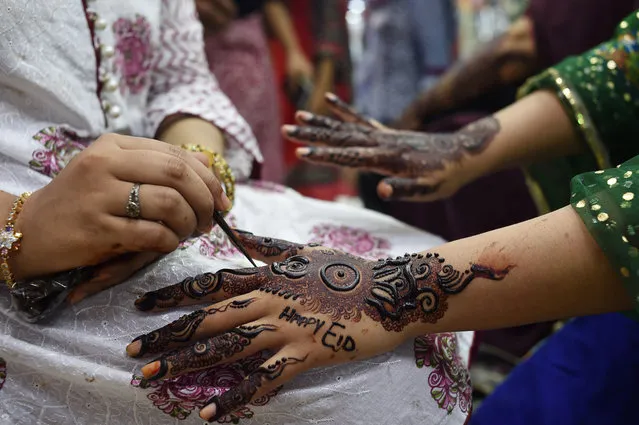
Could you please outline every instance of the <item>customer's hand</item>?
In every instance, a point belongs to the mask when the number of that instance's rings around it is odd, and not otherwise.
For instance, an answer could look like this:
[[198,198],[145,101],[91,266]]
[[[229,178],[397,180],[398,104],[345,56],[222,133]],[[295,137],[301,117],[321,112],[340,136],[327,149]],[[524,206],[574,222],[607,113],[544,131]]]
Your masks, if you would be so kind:
[[196,5],[199,17],[204,27],[206,32],[216,33],[226,28],[237,16],[237,8],[234,0],[196,0]]
[[336,115],[349,121],[345,122],[305,112],[298,112],[297,117],[300,126],[284,126],[283,133],[286,138],[311,145],[311,147],[297,149],[298,156],[305,160],[326,165],[346,166],[390,176],[379,183],[378,192],[382,199],[398,199],[414,201],[427,201],[444,198],[452,195],[461,187],[485,173],[488,165],[479,160],[469,160],[485,150],[498,132],[500,127],[498,121],[492,117],[480,120],[454,133],[439,134],[402,131],[385,128],[375,121],[366,118],[343,105],[336,107],[336,100],[332,100],[332,111],[342,110]]
[[[139,252],[164,253],[173,251],[180,241],[197,231],[208,231],[212,226],[212,214],[215,209],[226,210],[230,205],[219,182],[210,170],[191,154],[177,147],[153,140],[116,135],[104,135],[75,157],[51,183],[34,193],[28,200],[18,219],[18,227],[24,233],[20,254],[14,257],[12,268],[18,280],[90,265],[97,265],[123,254]],[[128,218],[126,211],[127,203],[134,183],[140,183],[140,219]]]
[[216,303],[187,315],[164,327],[137,338],[127,348],[127,353],[133,357],[169,352],[141,368],[146,380],[157,380],[212,367],[223,362],[231,362],[264,350],[276,353],[259,368],[247,376],[240,384],[213,398],[199,414],[204,420],[214,420],[239,409],[252,400],[258,399],[303,372],[312,368],[363,359],[392,350],[404,340],[420,333],[419,326],[437,321],[446,309],[448,295],[461,291],[480,271],[457,271],[436,254],[415,254],[393,259],[370,261],[318,245],[304,245],[237,232],[239,238],[255,258],[271,264],[265,267],[236,270],[222,270],[189,278],[178,284],[145,294],[135,302],[138,309],[148,311],[212,302]]

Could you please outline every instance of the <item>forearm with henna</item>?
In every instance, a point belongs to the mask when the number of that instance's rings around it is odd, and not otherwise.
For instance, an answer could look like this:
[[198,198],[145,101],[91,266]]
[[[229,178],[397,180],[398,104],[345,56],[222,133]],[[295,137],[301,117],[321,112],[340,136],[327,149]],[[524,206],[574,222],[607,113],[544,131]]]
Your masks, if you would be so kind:
[[424,121],[434,115],[448,112],[464,106],[484,95],[506,85],[522,82],[526,78],[534,74],[538,69],[532,22],[524,17],[512,25],[509,31],[486,45],[478,53],[467,60],[459,62],[448,71],[433,88],[420,95],[416,100],[407,107],[393,127],[404,129],[419,130]]

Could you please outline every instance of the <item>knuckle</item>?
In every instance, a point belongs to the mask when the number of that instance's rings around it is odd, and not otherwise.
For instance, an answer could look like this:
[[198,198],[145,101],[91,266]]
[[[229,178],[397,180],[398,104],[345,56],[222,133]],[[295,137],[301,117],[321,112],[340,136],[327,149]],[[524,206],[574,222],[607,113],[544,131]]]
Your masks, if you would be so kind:
[[181,203],[181,197],[180,193],[176,190],[172,188],[166,188],[160,191],[158,195],[159,199],[159,204],[162,211],[166,213],[174,213]]
[[184,179],[188,172],[188,167],[186,163],[183,158],[176,156],[172,155],[165,165],[165,172],[170,178],[175,179]]
[[170,249],[167,243],[166,230],[158,226],[148,230],[144,232],[140,240],[142,245],[141,248],[144,250],[151,250],[164,251]]

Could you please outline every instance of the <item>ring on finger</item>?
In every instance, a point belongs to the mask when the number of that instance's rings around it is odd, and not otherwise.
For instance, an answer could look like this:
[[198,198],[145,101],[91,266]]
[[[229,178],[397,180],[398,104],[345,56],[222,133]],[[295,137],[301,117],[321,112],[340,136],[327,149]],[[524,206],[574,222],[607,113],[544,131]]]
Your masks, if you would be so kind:
[[130,191],[126,207],[126,216],[133,219],[139,219],[141,216],[140,191],[140,183],[135,183]]

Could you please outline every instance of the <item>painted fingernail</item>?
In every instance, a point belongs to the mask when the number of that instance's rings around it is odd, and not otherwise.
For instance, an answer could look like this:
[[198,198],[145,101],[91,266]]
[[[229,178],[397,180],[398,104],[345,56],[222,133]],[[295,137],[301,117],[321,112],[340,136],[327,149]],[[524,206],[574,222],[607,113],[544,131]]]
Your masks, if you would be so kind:
[[158,374],[161,368],[161,361],[155,361],[153,362],[148,364],[143,367],[142,367],[141,371],[145,378],[151,380],[155,378]]
[[136,357],[140,355],[141,347],[142,349],[142,344],[141,337],[138,337],[126,347],[127,356],[128,355],[131,357]]
[[381,182],[378,186],[378,190],[377,190],[380,197],[386,199],[391,198],[393,194],[393,187],[387,183],[385,182]]
[[232,203],[226,194],[223,191],[221,195],[222,207],[224,211],[228,211],[232,208],[233,204]]
[[299,111],[297,116],[303,120],[308,121],[312,119],[314,115],[309,112],[305,111]]
[[301,158],[301,157],[305,157],[309,156],[312,152],[312,149],[308,147],[304,147],[296,149],[296,155]]
[[287,134],[291,135],[296,132],[297,128],[298,128],[297,126],[289,125],[284,125],[282,128],[283,131]]
[[338,100],[337,96],[335,94],[331,93],[326,93],[325,96],[326,99],[332,102],[334,102]]
[[217,412],[217,407],[215,403],[211,403],[205,407],[200,411],[200,415],[201,419],[208,421],[212,421],[216,419],[215,417]]
[[153,309],[156,305],[156,294],[152,293],[148,293],[143,295],[139,298],[135,300],[134,304],[137,309],[141,311],[149,311]]

